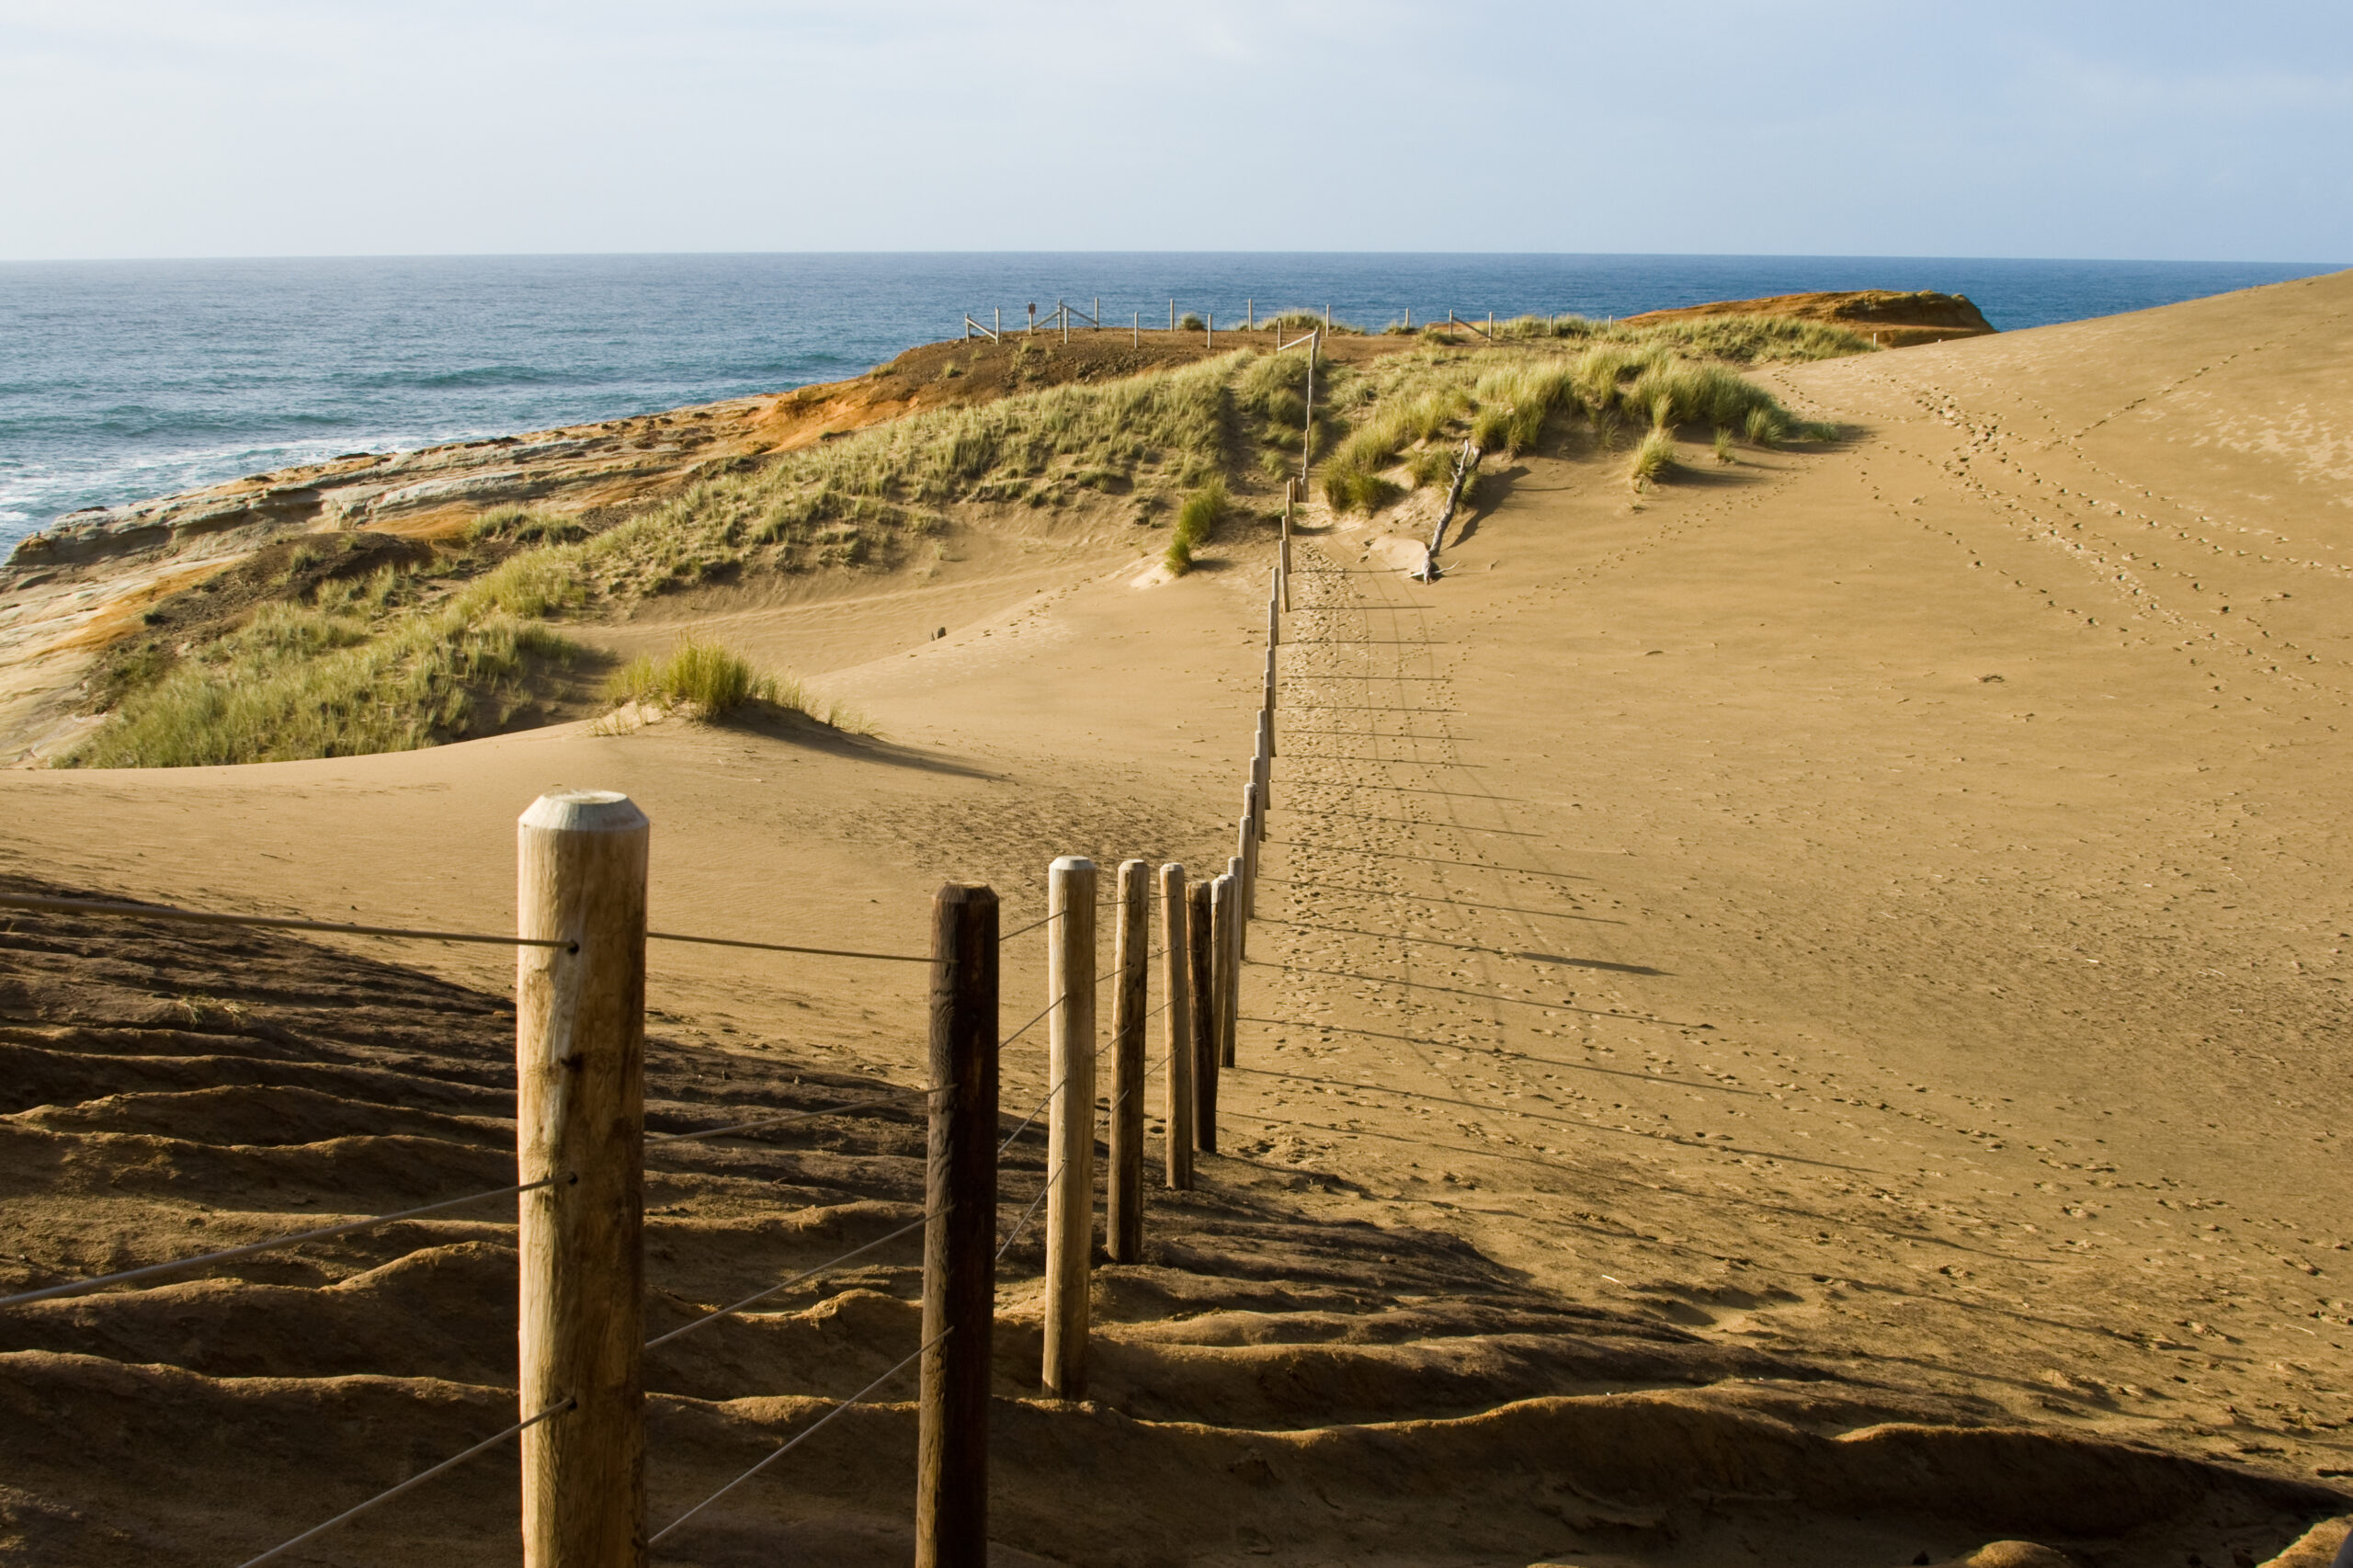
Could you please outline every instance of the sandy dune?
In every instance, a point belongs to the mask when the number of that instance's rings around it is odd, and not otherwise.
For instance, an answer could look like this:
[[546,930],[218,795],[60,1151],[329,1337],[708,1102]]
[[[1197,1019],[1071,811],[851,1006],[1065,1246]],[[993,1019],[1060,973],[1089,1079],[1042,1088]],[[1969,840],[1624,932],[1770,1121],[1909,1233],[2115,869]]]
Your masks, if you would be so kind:
[[[1084,1406],[1035,1401],[1035,1245],[1008,1256],[1000,1346],[999,1536],[1006,1562],[1905,1563],[2023,1537],[2097,1564],[2265,1562],[2349,1501],[2344,1129],[2344,704],[2353,687],[2353,274],[2141,313],[1773,372],[1791,404],[1854,432],[1833,451],[1750,453],[1637,499],[1594,453],[1526,459],[1491,490],[1435,585],[1384,565],[1375,526],[1313,518],[1287,658],[1273,824],[1220,1156],[1195,1198],[1154,1209],[1151,1266],[1103,1271],[1098,1382]],[[992,881],[1019,924],[1056,853],[1222,861],[1255,703],[1263,541],[1171,585],[1133,587],[1149,534],[1079,528],[994,554],[933,597],[891,578],[818,604],[707,598],[690,612],[863,709],[887,740],[661,725],[615,737],[571,726],[401,756],[221,770],[3,775],[18,874],[182,903],[498,929],[512,922],[512,819],[552,784],[626,789],[654,818],[657,927],[908,949],[943,877]],[[285,1227],[288,1213],[366,1213],[506,1169],[500,954],[17,922],[10,937],[0,1290]],[[39,1562],[232,1562],[510,1418],[512,1233],[494,1214],[371,1237],[156,1291],[0,1312],[0,1541]],[[846,963],[657,949],[655,1096],[676,1124],[918,1072],[916,989]],[[887,1231],[916,1195],[912,1122],[886,1118],[684,1156],[654,1183],[655,1319]],[[657,1366],[652,1451],[657,1523],[914,1345],[912,1251]],[[885,1404],[662,1547],[657,1562],[892,1561],[904,1550],[911,1408]],[[511,1561],[512,1465],[494,1460],[411,1510],[321,1544],[312,1562]],[[1035,943],[1008,948],[1008,1027],[1045,988]],[[1044,1089],[1041,1042],[1007,1052],[1009,1106]],[[1042,1160],[1016,1145],[1006,1196],[1026,1204]],[[588,629],[627,650],[667,626]]]

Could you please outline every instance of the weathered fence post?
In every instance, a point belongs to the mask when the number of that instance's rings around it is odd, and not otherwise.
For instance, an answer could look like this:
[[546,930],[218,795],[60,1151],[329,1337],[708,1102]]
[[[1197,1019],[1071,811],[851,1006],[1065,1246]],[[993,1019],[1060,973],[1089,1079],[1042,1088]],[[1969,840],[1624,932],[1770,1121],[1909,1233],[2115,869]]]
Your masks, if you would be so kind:
[[1237,858],[1241,866],[1238,911],[1243,924],[1237,927],[1237,939],[1246,952],[1247,922],[1254,913],[1256,865],[1256,846],[1259,832],[1260,796],[1254,765],[1252,780],[1245,783],[1243,797],[1244,811],[1237,824]]
[[1172,297],[1169,301],[1169,331],[1173,334],[1176,330],[1176,303]]
[[1222,1017],[1216,956],[1215,878],[1194,882],[1188,891],[1187,948],[1191,1011],[1191,1040],[1195,1114],[1194,1120],[1195,1148],[1206,1153],[1217,1153],[1217,1096],[1219,1063],[1219,1021]]
[[1280,570],[1281,601],[1283,610],[1288,613],[1291,608],[1289,585],[1291,570],[1291,540],[1292,513],[1297,488],[1296,482],[1287,481],[1283,512],[1281,516],[1279,561]]
[[933,906],[929,1040],[929,1082],[935,1086],[929,1127],[920,1379],[915,1568],[986,1568],[988,1557],[988,1419],[993,1349],[999,1092],[999,903],[988,887],[949,884],[938,890]]
[[1164,1033],[1168,1074],[1165,1144],[1165,1183],[1172,1189],[1189,1189],[1192,1184],[1192,1153],[1194,1146],[1193,1001],[1189,963],[1185,869],[1181,864],[1166,863],[1159,870],[1163,937],[1163,971],[1165,996]]
[[520,1415],[528,1417],[569,1400],[569,1413],[524,1431],[521,1439],[521,1530],[526,1568],[634,1568],[646,1562],[642,1363],[643,1006],[649,822],[624,794],[568,790],[539,798],[518,821],[518,936],[567,945],[518,948],[517,992],[517,1169],[521,1182],[552,1182],[518,1203]]
[[1106,1229],[1108,1255],[1115,1263],[1138,1263],[1142,1259],[1142,1159],[1145,1111],[1145,1025],[1149,947],[1149,869],[1144,860],[1131,859],[1120,863],[1114,962],[1118,977],[1113,1003],[1113,1086],[1108,1134],[1109,1180],[1108,1184]]
[[1240,954],[1242,859],[1229,858],[1227,871],[1212,883],[1212,919],[1218,981],[1217,1056],[1220,1067],[1233,1066],[1235,1060],[1234,1036],[1237,1025]]
[[1214,312],[1211,311],[1205,313],[1205,347],[1213,347],[1214,320]]
[[1262,699],[1262,710],[1268,711],[1274,710],[1277,705],[1277,653],[1275,649],[1270,647],[1266,653]]
[[1042,1383],[1048,1395],[1066,1399],[1081,1398],[1084,1387],[1094,1227],[1093,1189],[1097,867],[1085,858],[1066,857],[1052,861],[1049,874],[1050,1114],[1046,1243],[1046,1294]]
[[1314,417],[1314,375],[1321,338],[1311,333],[1303,403],[1302,459],[1299,483],[1302,495],[1309,494],[1309,475],[1313,459]]
[[1281,583],[1282,568],[1279,562],[1270,569],[1269,595],[1267,621],[1267,645],[1271,648],[1280,644],[1279,615],[1281,599]]

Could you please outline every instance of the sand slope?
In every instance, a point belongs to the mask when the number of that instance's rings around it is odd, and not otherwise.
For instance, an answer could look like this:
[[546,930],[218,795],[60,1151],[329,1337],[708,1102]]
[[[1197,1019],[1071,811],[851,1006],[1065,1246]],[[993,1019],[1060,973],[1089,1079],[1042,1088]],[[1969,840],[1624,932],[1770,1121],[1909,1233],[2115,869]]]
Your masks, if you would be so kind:
[[[2106,1564],[2269,1558],[2340,1503],[2347,1303],[2341,1167],[2342,759],[2353,279],[2340,276],[2125,317],[1812,366],[1772,378],[1806,412],[1853,430],[1835,451],[1744,455],[1637,501],[1593,453],[1528,459],[1490,493],[1438,585],[1404,582],[1367,546],[1380,530],[1315,520],[1287,663],[1274,824],[1222,1156],[1199,1199],[1155,1210],[1154,1265],[1105,1276],[1100,1387],[1085,1408],[1020,1401],[1035,1258],[1008,1257],[999,1456],[1006,1562],[1901,1562],[2021,1535]],[[1222,860],[1248,740],[1263,544],[1173,585],[1136,589],[1138,544],[1079,540],[968,596],[944,640],[904,599],[741,608],[740,633],[858,657],[821,678],[872,714],[888,741],[660,727],[617,738],[569,727],[399,756],[172,774],[8,775],[15,869],[85,888],[495,928],[511,919],[511,819],[540,788],[569,781],[628,789],[654,818],[657,926],[906,947],[943,875],[995,881],[1017,923],[1055,853]],[[5,1182],[14,1280],[151,1256],[204,1204],[258,1234],[290,1211],[365,1211],[425,1177],[466,1182],[499,1159],[501,961],[481,950],[320,955],[274,939],[234,948],[17,922]],[[456,1448],[498,1418],[508,1256],[490,1219],[152,1295],[5,1314],[6,1527],[43,1559],[212,1562],[310,1519],[361,1483]],[[915,1071],[916,995],[845,965],[668,950],[653,981],[670,1115]],[[911,1129],[884,1127],[736,1149],[665,1176],[653,1264],[657,1314],[885,1228],[912,1196]],[[654,1417],[658,1517],[913,1344],[909,1270],[891,1265],[664,1369]],[[903,1551],[910,1415],[859,1411],[810,1467],[749,1490],[670,1561],[748,1562],[786,1546],[858,1562]],[[511,1472],[494,1466],[417,1513],[356,1531],[318,1561],[381,1562],[420,1550],[506,1562]],[[220,1434],[219,1470],[163,1469],[131,1413],[181,1447]],[[1008,1101],[1043,1091],[1042,1046],[1008,1052]],[[375,1038],[323,1016],[364,975]],[[1040,954],[1015,947],[1006,995],[1045,1000]]]

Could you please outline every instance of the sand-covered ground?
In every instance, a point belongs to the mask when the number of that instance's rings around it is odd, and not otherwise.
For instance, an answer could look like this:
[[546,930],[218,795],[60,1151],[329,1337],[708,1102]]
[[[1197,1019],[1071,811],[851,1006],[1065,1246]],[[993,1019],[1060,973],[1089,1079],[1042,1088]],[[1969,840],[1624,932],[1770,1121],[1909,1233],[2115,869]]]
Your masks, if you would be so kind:
[[[1489,488],[1438,584],[1401,577],[1376,526],[1310,514],[1286,659],[1273,821],[1218,1155],[1196,1195],[1153,1209],[1151,1264],[1102,1270],[1098,1379],[1086,1405],[1036,1398],[1036,1247],[1017,1245],[1002,1282],[997,1535],[1006,1562],[1902,1563],[2027,1538],[2096,1565],[2264,1562],[2346,1501],[2353,1227],[2345,1219],[2346,710],[2353,676],[2353,274],[2123,316],[1768,372],[1784,400],[1851,433],[1833,448],[1712,460],[1641,497],[1589,449],[1523,460]],[[994,882],[1013,926],[1037,915],[1053,855],[1222,863],[1256,699],[1263,540],[1177,583],[1138,586],[1154,535],[1117,522],[986,541],[932,583],[892,577],[781,603],[713,590],[672,611],[858,705],[881,733],[569,725],[412,754],[222,770],[2,774],[12,873],[50,885],[225,907],[498,930],[513,920],[513,818],[551,785],[624,789],[654,819],[656,927],[906,950],[943,878]],[[6,947],[0,1290],[494,1182],[511,1142],[504,954],[15,919]],[[512,1231],[495,1215],[409,1226],[153,1290],[0,1312],[0,1543],[30,1562],[231,1563],[511,1418]],[[919,1081],[917,985],[842,962],[657,948],[652,986],[657,1114],[685,1127],[723,1104],[807,1105],[848,1081]],[[655,1322],[820,1259],[918,1212],[915,1124],[885,1116],[671,1157],[649,1192]],[[650,1369],[656,1525],[914,1346],[912,1249]],[[893,1562],[906,1542],[911,1406],[856,1413],[655,1553],[659,1562]],[[513,1463],[494,1458],[294,1560],[512,1562]],[[1036,940],[1007,947],[1007,1028],[1047,999]],[[1035,1035],[1007,1051],[1008,1106],[1044,1091]],[[631,653],[676,629],[645,620],[581,635]],[[1015,1146],[1007,1223],[1035,1191],[1041,1153]]]

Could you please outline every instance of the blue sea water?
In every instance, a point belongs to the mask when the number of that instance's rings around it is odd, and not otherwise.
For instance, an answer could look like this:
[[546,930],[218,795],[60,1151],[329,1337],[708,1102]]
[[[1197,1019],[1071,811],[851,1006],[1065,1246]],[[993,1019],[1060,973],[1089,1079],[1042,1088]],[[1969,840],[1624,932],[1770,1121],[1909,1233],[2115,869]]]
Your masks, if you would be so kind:
[[1114,322],[1165,323],[1168,304],[1237,323],[1245,309],[1331,308],[1336,318],[1376,328],[1404,315],[1622,314],[1691,303],[1814,290],[1929,289],[1966,294],[2005,330],[2114,313],[2334,269],[2318,265],[1843,257],[1516,255],[1124,254],[813,254],[282,259],[0,264],[0,550],[60,516],[355,450],[380,451],[652,411],[848,376],[1002,307],[1008,324],[1064,296]]

